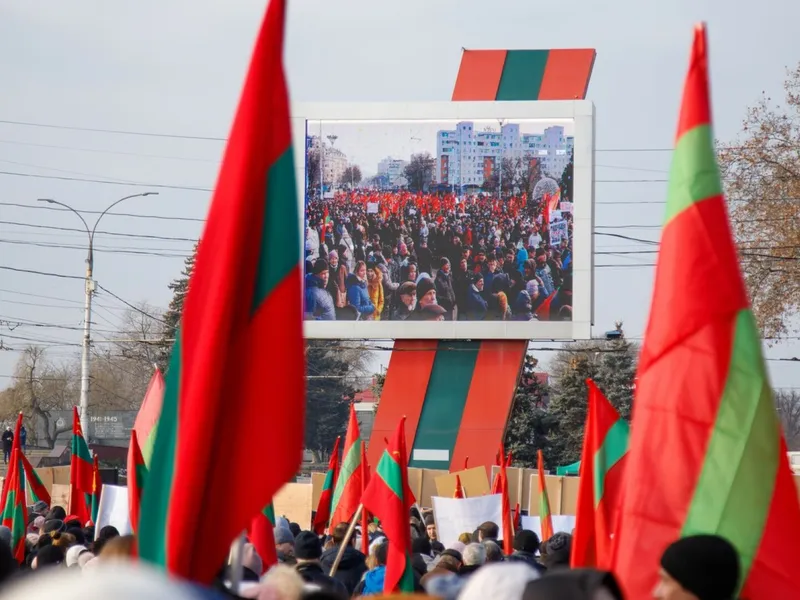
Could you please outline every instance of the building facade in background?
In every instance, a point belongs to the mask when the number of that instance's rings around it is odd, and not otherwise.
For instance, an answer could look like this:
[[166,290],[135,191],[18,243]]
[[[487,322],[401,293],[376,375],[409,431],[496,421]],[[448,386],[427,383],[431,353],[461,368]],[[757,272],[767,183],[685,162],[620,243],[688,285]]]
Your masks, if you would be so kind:
[[[323,141],[322,148],[321,165],[323,173],[323,177],[324,185],[328,188],[334,187],[338,185],[348,165],[348,162],[346,154],[327,143]],[[310,136],[307,140],[307,148],[319,151],[320,145],[320,140],[319,136]]]
[[535,158],[540,164],[544,174],[558,181],[569,161],[574,146],[574,137],[565,135],[563,126],[553,126],[546,128],[542,134],[521,133],[519,124],[510,123],[502,125],[499,130],[476,131],[473,122],[466,121],[457,123],[455,130],[440,130],[437,134],[437,158],[436,183],[457,186],[480,186],[500,168],[503,159]]
[[409,162],[401,159],[396,159],[391,157],[387,157],[378,162],[377,174],[385,181],[388,186],[392,187],[396,186],[401,187],[408,184],[405,175],[405,169]]

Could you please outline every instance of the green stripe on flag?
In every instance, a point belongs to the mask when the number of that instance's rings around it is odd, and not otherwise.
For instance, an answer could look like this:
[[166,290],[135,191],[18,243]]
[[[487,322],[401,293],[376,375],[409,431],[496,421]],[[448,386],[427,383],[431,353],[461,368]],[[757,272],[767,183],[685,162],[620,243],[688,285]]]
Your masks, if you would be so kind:
[[595,453],[593,462],[594,488],[594,503],[596,508],[603,496],[606,475],[617,462],[627,453],[629,437],[629,426],[624,420],[620,419],[609,429],[600,447]]
[[93,463],[93,459],[85,440],[82,436],[73,434],[71,444],[71,451],[76,457],[89,463]]
[[174,474],[177,436],[179,390],[181,371],[181,332],[179,328],[171,356],[168,374],[166,378],[164,397],[154,449],[160,458],[158,462],[153,462],[148,473],[148,485],[143,489],[139,526],[139,555],[152,563],[162,566],[166,566],[167,530],[168,514]]
[[533,101],[538,100],[540,90],[549,56],[550,50],[509,50],[506,55],[501,77],[496,95],[496,101]]
[[339,502],[349,479],[361,465],[361,438],[359,436],[349,449],[343,460],[333,495],[331,505],[331,515],[334,515]]
[[466,402],[480,347],[480,342],[462,341],[439,342],[412,447],[409,466],[419,468],[449,469],[449,461],[418,460],[414,458],[414,450],[446,450],[451,458],[457,439]]
[[334,474],[333,470],[329,469],[326,473],[326,476],[323,485],[322,492],[331,490],[333,486]]
[[740,582],[745,582],[757,551],[770,508],[780,457],[778,428],[769,381],[764,365],[758,329],[752,312],[747,309],[739,312],[735,321],[735,333],[727,380],[702,468],[682,530],[682,536],[714,532],[727,539],[737,548],[741,562]]
[[402,503],[404,502],[403,495],[403,491],[401,468],[399,464],[395,461],[388,451],[384,451],[378,464],[376,470],[377,474],[385,484],[386,486],[398,499]]
[[547,517],[551,515],[549,502],[549,498],[546,488],[540,492],[540,503],[539,510],[540,520]]
[[711,125],[700,125],[684,133],[676,143],[669,178],[665,224],[672,220],[675,216],[696,202],[723,194],[718,165],[714,147]]
[[252,310],[255,311],[278,284],[285,279],[291,270],[298,267],[297,254],[300,250],[300,235],[298,227],[298,211],[293,149],[290,143],[286,151],[280,156],[270,168],[267,177],[264,220],[260,244],[261,244],[257,278],[254,292]]
[[274,508],[274,504],[271,502],[262,509],[262,513],[267,519],[274,528],[276,520]]

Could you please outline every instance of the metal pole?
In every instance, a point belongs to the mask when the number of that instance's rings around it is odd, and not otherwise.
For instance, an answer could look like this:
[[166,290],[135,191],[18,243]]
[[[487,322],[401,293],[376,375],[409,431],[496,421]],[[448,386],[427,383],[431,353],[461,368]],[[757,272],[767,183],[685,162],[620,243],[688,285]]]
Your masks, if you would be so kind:
[[80,415],[81,425],[84,436],[88,436],[88,416],[89,394],[90,360],[91,332],[91,318],[92,298],[95,288],[95,284],[92,277],[92,267],[91,262],[87,259],[85,287],[84,324],[82,347],[81,366],[80,400]]
[[79,408],[81,426],[84,436],[88,436],[90,364],[91,332],[91,319],[92,297],[97,285],[93,279],[93,239],[100,220],[114,207],[122,202],[131,198],[158,195],[158,192],[144,192],[123,197],[109,205],[99,216],[91,230],[81,214],[69,205],[52,199],[39,199],[39,201],[61,206],[77,215],[85,227],[88,238],[88,249],[86,261],[85,288],[84,323],[81,363],[81,378]]
[[[329,577],[333,577],[337,570],[341,561],[346,548],[350,543],[350,541],[357,525],[364,507],[361,503],[357,509],[350,524],[338,551],[329,573]],[[361,535],[365,535],[364,531]]]

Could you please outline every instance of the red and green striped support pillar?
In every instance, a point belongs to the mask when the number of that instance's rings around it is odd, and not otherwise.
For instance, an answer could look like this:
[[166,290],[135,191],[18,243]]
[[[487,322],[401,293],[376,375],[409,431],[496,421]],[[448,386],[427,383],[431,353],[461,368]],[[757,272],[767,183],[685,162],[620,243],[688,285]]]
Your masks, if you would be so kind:
[[[432,340],[397,340],[394,345],[369,444],[369,462],[376,465],[385,446],[384,439],[391,437],[400,418],[406,417],[406,442],[412,467],[450,470],[451,465],[460,467],[468,455],[472,465],[485,465],[488,472],[494,462],[497,448],[503,439],[528,342],[524,340],[442,341]],[[511,101],[572,100],[585,98],[596,54],[594,49],[547,50],[464,50],[452,97],[452,101]]]

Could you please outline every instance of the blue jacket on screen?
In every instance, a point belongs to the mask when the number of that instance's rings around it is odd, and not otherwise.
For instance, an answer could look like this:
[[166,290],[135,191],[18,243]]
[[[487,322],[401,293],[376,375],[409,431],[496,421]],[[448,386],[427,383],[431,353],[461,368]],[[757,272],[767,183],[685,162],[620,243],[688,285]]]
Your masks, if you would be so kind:
[[366,281],[361,281],[353,274],[349,274],[346,281],[347,291],[347,302],[356,308],[360,315],[367,316],[374,312],[375,308],[369,297]]

